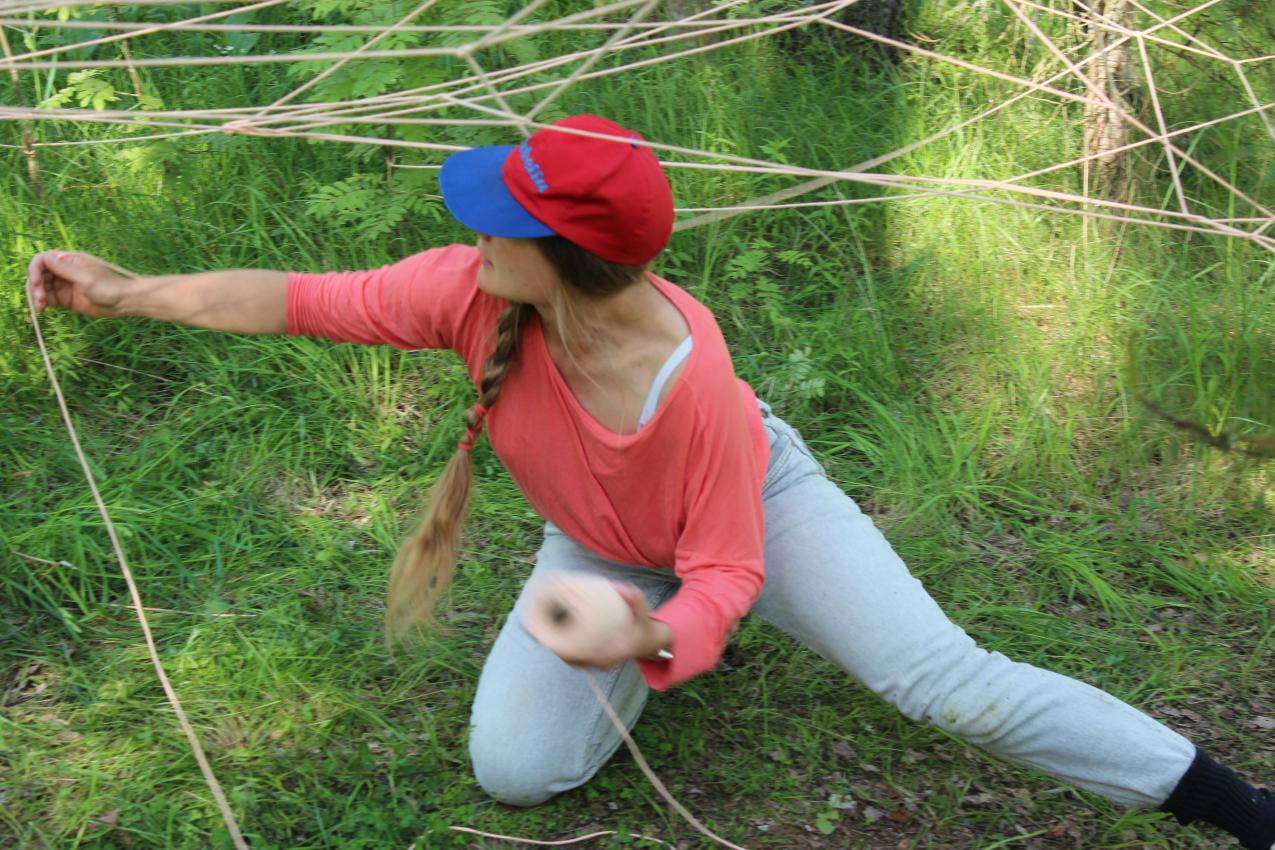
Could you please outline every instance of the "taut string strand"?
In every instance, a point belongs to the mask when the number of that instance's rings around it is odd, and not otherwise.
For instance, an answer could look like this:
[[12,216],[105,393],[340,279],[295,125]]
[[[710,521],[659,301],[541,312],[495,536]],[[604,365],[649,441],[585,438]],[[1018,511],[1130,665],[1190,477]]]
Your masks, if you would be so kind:
[[676,800],[649,766],[627,729],[607,699],[592,674],[586,671],[585,676],[591,690],[605,713],[622,738],[638,766],[658,793],[693,827],[707,837],[732,850],[748,850],[718,836],[705,826],[680,803]]
[[249,850],[234,815],[206,756],[201,744],[163,667],[139,591],[122,549],[118,536],[79,439],[49,354],[34,305],[28,294],[28,307],[37,343],[67,431],[112,545],[120,569],[128,588],[136,616],[141,627],[150,658],[165,693],[191,748],[203,776],[212,794],[223,821],[237,850]]

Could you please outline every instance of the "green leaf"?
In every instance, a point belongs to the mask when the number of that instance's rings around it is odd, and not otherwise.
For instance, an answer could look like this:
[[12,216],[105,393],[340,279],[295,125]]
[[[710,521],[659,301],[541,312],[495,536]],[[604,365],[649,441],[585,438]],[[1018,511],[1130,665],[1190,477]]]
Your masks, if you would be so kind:
[[99,77],[102,69],[93,69],[72,73],[67,77],[68,85],[40,103],[40,107],[55,108],[66,106],[74,101],[81,107],[90,107],[95,110],[105,109],[107,104],[120,100],[112,84]]
[[742,280],[753,277],[765,266],[767,256],[766,252],[757,248],[752,248],[741,253],[731,259],[727,266],[726,277],[731,280]]
[[93,79],[85,82],[77,92],[77,98],[81,106],[90,106],[97,111],[104,110],[109,103],[118,101],[119,97],[116,93],[114,87],[104,80]]

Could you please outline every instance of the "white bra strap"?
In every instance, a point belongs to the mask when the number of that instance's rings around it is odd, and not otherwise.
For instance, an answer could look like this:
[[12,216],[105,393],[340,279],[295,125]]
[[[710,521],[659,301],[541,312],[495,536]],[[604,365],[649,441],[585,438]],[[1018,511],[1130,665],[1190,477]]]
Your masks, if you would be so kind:
[[692,336],[687,336],[672,353],[665,362],[656,376],[639,418],[638,425],[639,429],[645,425],[654,414],[658,406],[659,399],[671,375],[691,353],[693,345]]

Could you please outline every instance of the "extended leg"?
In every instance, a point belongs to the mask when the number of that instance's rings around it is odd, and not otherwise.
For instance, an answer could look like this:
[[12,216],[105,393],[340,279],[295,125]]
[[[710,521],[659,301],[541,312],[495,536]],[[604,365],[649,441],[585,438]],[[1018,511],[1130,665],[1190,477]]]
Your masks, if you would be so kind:
[[1128,806],[1153,807],[1163,804],[1191,763],[1196,751],[1189,741],[1136,709],[1086,684],[980,649],[967,634],[947,618],[860,509],[821,473],[789,426],[768,417],[776,441],[765,494],[767,583],[754,611],[846,670],[913,719],[927,721],[1002,757],[1034,767]]

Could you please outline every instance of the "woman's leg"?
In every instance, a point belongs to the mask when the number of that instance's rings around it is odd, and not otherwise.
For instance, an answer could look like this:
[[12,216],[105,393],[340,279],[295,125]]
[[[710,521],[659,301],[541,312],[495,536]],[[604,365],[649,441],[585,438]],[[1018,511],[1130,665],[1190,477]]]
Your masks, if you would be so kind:
[[790,426],[767,415],[772,442],[772,461],[763,495],[766,515],[766,585],[754,611],[844,669],[913,719],[929,722],[1000,756],[1039,769],[1128,806],[1151,807],[1162,805],[1192,763],[1196,750],[1189,741],[1136,709],[1086,684],[983,650],[943,613],[855,503],[827,479]]
[[[525,596],[525,588],[497,638],[483,668],[472,708],[469,751],[478,783],[495,799],[514,805],[533,806],[560,792],[582,785],[606,762],[622,741],[603,713],[580,670],[570,666],[530,637],[520,623]],[[678,583],[673,574],[604,560],[549,525],[532,575],[562,570],[587,572],[638,585],[644,592],[652,609],[673,593]],[[604,671],[592,671],[604,693],[630,729],[637,720],[649,693],[635,663],[629,662]]]

